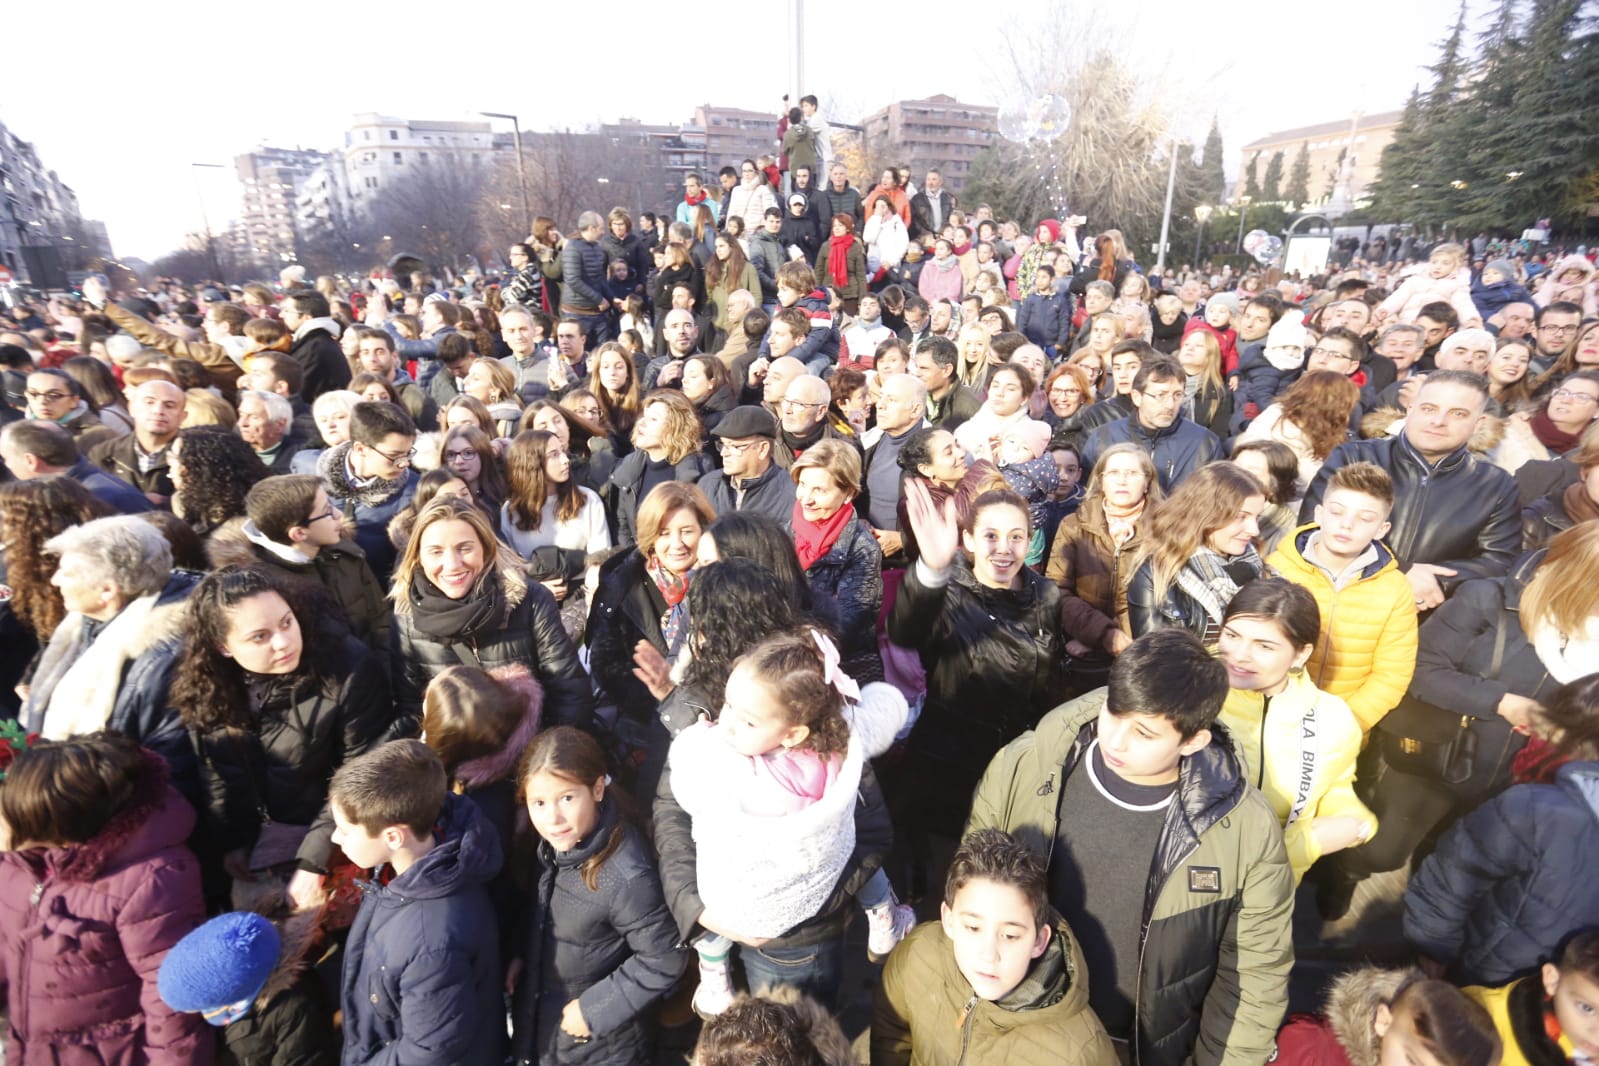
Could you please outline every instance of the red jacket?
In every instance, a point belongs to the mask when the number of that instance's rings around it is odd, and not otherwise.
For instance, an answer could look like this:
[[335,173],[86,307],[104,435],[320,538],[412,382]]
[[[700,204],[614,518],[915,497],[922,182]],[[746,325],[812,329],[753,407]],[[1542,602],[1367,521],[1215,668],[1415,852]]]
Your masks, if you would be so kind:
[[1197,316],[1190,319],[1183,332],[1184,337],[1198,329],[1202,329],[1212,334],[1220,344],[1223,377],[1229,377],[1236,371],[1239,360],[1236,331],[1230,327],[1225,330],[1218,330],[1203,319]]
[[1318,1016],[1309,1014],[1297,1014],[1291,1016],[1277,1035],[1277,1053],[1271,1061],[1272,1066],[1351,1066],[1351,1060],[1328,1022]]
[[215,1033],[198,1014],[174,1014],[157,995],[157,973],[168,949],[205,919],[198,863],[185,844],[196,822],[192,808],[168,783],[165,765],[152,754],[147,775],[126,806],[93,840],[81,845],[0,854],[0,959],[9,1007],[8,1066],[105,1063],[132,1066],[210,1064],[215,1056]]

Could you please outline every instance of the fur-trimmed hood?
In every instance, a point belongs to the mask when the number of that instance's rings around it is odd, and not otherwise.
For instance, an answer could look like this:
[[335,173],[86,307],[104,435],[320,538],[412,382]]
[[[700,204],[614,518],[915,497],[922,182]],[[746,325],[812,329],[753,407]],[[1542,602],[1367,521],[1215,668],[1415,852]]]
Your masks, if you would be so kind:
[[1400,988],[1412,980],[1421,979],[1424,975],[1416,969],[1387,969],[1376,967],[1363,967],[1340,976],[1332,984],[1326,1000],[1325,1015],[1334,1035],[1349,1057],[1352,1066],[1377,1066],[1380,1055],[1380,1043],[1374,1031],[1375,1012],[1380,1005],[1391,1003]]
[[543,688],[525,667],[518,664],[490,669],[490,675],[515,690],[526,701],[523,717],[517,728],[497,752],[464,762],[455,770],[455,777],[462,790],[468,792],[506,779],[513,774],[523,754],[539,730],[543,701]]
[[[1398,407],[1385,406],[1374,409],[1360,419],[1359,436],[1363,439],[1381,439],[1401,433],[1405,412]],[[1488,456],[1499,446],[1505,435],[1505,419],[1486,414],[1468,442],[1468,449],[1476,456]]]
[[322,479],[330,497],[335,503],[352,498],[368,507],[378,507],[388,503],[406,488],[411,479],[411,471],[407,470],[401,478],[394,480],[375,478],[358,487],[351,483],[347,459],[354,442],[348,441],[324,450],[318,457],[316,463],[316,473]]

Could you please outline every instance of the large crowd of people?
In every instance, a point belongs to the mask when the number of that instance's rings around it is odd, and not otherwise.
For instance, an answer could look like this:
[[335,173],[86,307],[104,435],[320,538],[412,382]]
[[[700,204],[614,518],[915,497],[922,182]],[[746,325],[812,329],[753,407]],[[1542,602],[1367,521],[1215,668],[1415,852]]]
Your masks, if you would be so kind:
[[[1012,220],[893,166],[864,191],[824,151],[814,100],[789,114],[780,157],[687,177],[682,203],[659,215],[583,211],[569,236],[542,217],[497,276],[282,277],[238,286],[88,279],[78,292],[18,300],[0,323],[0,717],[0,968],[12,1061],[148,1063],[654,1063],[664,1032],[700,1015],[698,1063],[856,1062],[830,1011],[844,1005],[847,927],[861,923],[876,996],[863,1048],[874,1064],[1030,1061],[1097,1066],[1481,1066],[1599,1060],[1599,897],[1587,847],[1599,834],[1599,303],[1590,255],[1478,239],[1372,250],[1318,276],[1143,271],[1116,230],[1088,234],[1082,218]],[[1409,868],[1402,921],[1410,966],[1351,966],[1327,988],[1322,1012],[1287,1016],[1296,909],[1343,921],[1364,878]]]

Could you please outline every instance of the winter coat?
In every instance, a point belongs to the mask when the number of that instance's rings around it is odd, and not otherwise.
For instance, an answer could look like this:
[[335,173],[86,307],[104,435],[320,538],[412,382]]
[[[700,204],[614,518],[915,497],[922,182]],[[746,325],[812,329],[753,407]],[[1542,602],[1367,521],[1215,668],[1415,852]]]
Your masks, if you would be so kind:
[[762,305],[775,302],[777,298],[777,271],[789,260],[783,242],[779,236],[768,233],[762,225],[749,235],[749,249],[748,263],[755,268],[759,283],[759,291],[751,291]]
[[[217,1059],[222,1066],[336,1066],[339,1059],[339,1039],[332,1025],[335,1007],[313,967],[313,951],[323,946],[322,911],[296,911],[277,922],[282,946],[279,960],[248,1013],[220,1029],[223,1048]],[[271,912],[271,903],[260,909]]]
[[587,633],[590,667],[601,702],[614,704],[623,715],[646,721],[657,701],[633,674],[633,649],[640,640],[647,641],[665,656],[669,651],[660,626],[665,609],[646,567],[646,558],[634,549],[615,554],[601,565],[599,584],[592,603]]
[[[169,498],[176,493],[169,476],[168,454],[164,449],[145,471],[140,468],[138,443],[135,435],[131,433],[93,447],[86,458],[106,473],[131,485],[142,493],[153,494]],[[150,509],[147,500],[143,509]]]
[[1375,1032],[1374,1019],[1377,1007],[1391,1004],[1401,986],[1422,976],[1419,971],[1390,969],[1365,966],[1335,977],[1328,992],[1323,1015],[1300,1014],[1292,1016],[1277,1036],[1277,1055],[1271,1061],[1274,1066],[1380,1066],[1381,1043]]
[[889,214],[886,221],[875,213],[866,222],[862,235],[871,255],[876,257],[879,268],[890,269],[903,260],[910,239],[903,222],[894,214]]
[[1552,538],[1573,527],[1577,523],[1566,507],[1564,499],[1566,489],[1562,489],[1534,501],[1522,510],[1522,551],[1531,551],[1544,548]]
[[[596,889],[588,889],[581,870],[585,863],[606,846],[619,825],[615,801],[608,795],[602,802],[599,822],[591,836],[564,853],[540,841],[537,880],[516,949],[525,971],[515,993],[513,1011],[513,1062],[557,1066],[584,1064],[640,1066],[653,1062],[653,1046],[646,1022],[655,1002],[671,990],[688,961],[665,903],[650,847],[635,826],[622,824],[620,846],[598,867]],[[575,998],[593,1037],[580,1043],[560,1028],[562,1010]]]
[[877,185],[864,195],[862,206],[867,215],[872,214],[876,201],[886,196],[895,212],[908,229],[912,223],[909,197],[904,187],[896,186],[886,190],[882,185]]
[[385,661],[353,637],[343,636],[324,641],[330,673],[327,685],[317,686],[292,675],[266,677],[251,691],[251,729],[188,726],[199,761],[199,777],[205,796],[204,820],[208,836],[223,853],[253,848],[265,821],[310,828],[297,854],[299,869],[327,874],[334,825],[326,797],[333,773],[346,762],[391,739],[408,734],[408,723],[396,723]]
[[1187,630],[1198,639],[1205,640],[1208,632],[1214,640],[1214,626],[1219,626],[1221,618],[1212,614],[1203,601],[1181,585],[1180,580],[1185,573],[1204,581],[1192,568],[1192,559],[1181,568],[1160,599],[1156,596],[1153,559],[1147,557],[1137,567],[1129,581],[1126,594],[1131,631],[1135,638],[1161,628],[1179,628]]
[[[854,802],[855,845],[849,860],[826,899],[815,913],[766,944],[769,949],[795,948],[841,941],[857,894],[881,867],[893,843],[893,827],[882,792],[869,761],[862,764],[860,784]],[[695,939],[702,931],[697,922],[706,908],[699,891],[696,847],[693,839],[692,818],[673,795],[671,774],[662,774],[654,806],[656,851],[664,895],[683,943]]]
[[339,324],[331,318],[316,318],[302,324],[296,332],[289,354],[305,370],[305,379],[299,395],[305,402],[311,403],[325,392],[347,388],[352,378],[350,368],[337,339],[341,331]]
[[330,500],[343,516],[347,528],[353,524],[355,542],[365,554],[367,562],[379,583],[387,583],[397,559],[397,552],[388,535],[388,525],[395,515],[408,506],[415,493],[420,476],[410,467],[399,480],[374,480],[359,488],[351,482],[347,460],[352,442],[346,442],[325,450],[317,461],[317,474],[322,480]]
[[1585,276],[1582,297],[1576,301],[1582,307],[1584,319],[1599,316],[1599,294],[1595,293],[1594,280],[1596,270],[1593,263],[1581,254],[1573,253],[1562,258],[1545,272],[1545,284],[1541,285],[1533,296],[1534,303],[1541,308],[1555,301],[1556,293],[1571,287],[1556,283],[1557,278],[1572,269],[1582,271]]
[[1118,546],[1110,534],[1101,496],[1085,499],[1076,513],[1063,519],[1056,533],[1045,575],[1061,589],[1060,623],[1065,639],[1077,641],[1108,656],[1108,640],[1114,630],[1132,636],[1125,593],[1134,568],[1129,564],[1140,553],[1150,514],[1147,504],[1130,540]]
[[1180,415],[1169,427],[1150,432],[1133,415],[1099,426],[1087,435],[1083,445],[1082,468],[1092,470],[1099,456],[1113,444],[1132,442],[1151,454],[1163,490],[1168,494],[1187,476],[1222,453],[1221,442],[1214,433]]
[[1493,464],[1513,476],[1520,467],[1531,461],[1548,460],[1557,457],[1534,434],[1531,424],[1531,414],[1522,411],[1508,415],[1503,421],[1503,436],[1490,455]]
[[[1088,284],[1100,279],[1101,260],[1096,256],[1079,266],[1070,283],[1070,291],[1078,297],[1086,294]],[[1136,262],[1130,258],[1116,263],[1112,284],[1119,294],[1129,272],[1138,270]],[[1018,285],[1023,281],[1018,274]]]
[[725,272],[721,281],[710,289],[709,298],[714,311],[714,325],[719,332],[725,333],[728,328],[727,310],[728,300],[731,293],[738,290],[746,290],[759,299],[763,292],[760,276],[754,265],[747,260],[740,275],[736,278]]
[[1424,955],[1447,965],[1449,979],[1456,984],[1502,984],[1558,956],[1561,944],[1572,931],[1599,923],[1599,897],[1593,890],[1599,879],[1599,762],[1572,762],[1559,768],[1553,784],[1519,784],[1484,802],[1451,827],[1412,878],[1405,893],[1405,937]]
[[831,250],[831,238],[821,243],[815,258],[814,269],[818,284],[824,288],[834,289],[842,300],[859,300],[867,292],[866,259],[865,245],[858,236],[851,243],[846,255],[846,282],[841,286],[834,279],[829,268],[829,261]]
[[880,679],[882,675],[875,632],[876,622],[882,606],[883,588],[881,575],[882,551],[866,522],[858,517],[842,531],[826,553],[812,563],[805,573],[808,585],[816,598],[829,597],[838,603],[842,613],[837,637],[845,672],[860,682]]
[[[1291,920],[1294,886],[1276,815],[1260,794],[1248,786],[1238,759],[1223,729],[1202,750],[1181,759],[1176,798],[1169,806],[1146,882],[1137,982],[1134,1061],[1143,1066],[1255,1066],[1268,1062],[1287,1001],[1287,980],[1293,961]],[[976,790],[966,833],[991,826],[1005,831],[1047,861],[1058,835],[1059,791],[1066,777],[1077,770],[1097,732],[1097,719],[1106,697],[1099,689],[1050,712],[1034,730],[1013,741],[996,756]]]
[[1337,588],[1324,570],[1306,560],[1304,552],[1315,527],[1307,524],[1283,539],[1267,559],[1267,568],[1309,590],[1317,601],[1322,630],[1305,668],[1306,675],[1322,691],[1345,700],[1366,733],[1402,699],[1414,672],[1417,646],[1417,617],[1412,589],[1386,546],[1379,541],[1372,543],[1378,556],[1349,581]]
[[958,967],[952,946],[940,922],[927,922],[912,931],[889,957],[875,992],[870,1034],[871,1063],[875,1066],[1086,1066],[1117,1066],[1115,1049],[1088,1002],[1087,972],[1080,945],[1065,921],[1052,914],[1052,934],[1043,954],[1032,962],[1020,985],[998,1001],[979,1000]]
[[821,797],[799,810],[774,817],[746,811],[738,801],[742,784],[752,776],[752,760],[733,751],[717,726],[705,721],[689,726],[673,740],[668,759],[673,795],[691,819],[701,899],[727,924],[744,936],[775,937],[815,914],[827,898],[855,848],[854,808],[865,762],[886,752],[907,718],[905,698],[891,685],[876,683],[862,686],[860,703],[847,705],[842,714],[849,727],[849,744]]
[[843,191],[835,191],[830,181],[818,190],[824,215],[829,218],[837,214],[848,214],[855,216],[858,231],[867,220],[864,213],[862,196],[856,188],[847,184]]
[[392,657],[398,730],[407,727],[414,736],[420,729],[423,694],[429,682],[447,667],[465,664],[490,670],[515,664],[530,669],[544,691],[544,719],[550,724],[590,728],[593,702],[589,678],[561,621],[560,612],[551,593],[541,584],[530,582],[520,570],[504,563],[480,579],[476,595],[490,581],[498,583],[501,613],[475,631],[430,636],[418,619],[412,595],[407,591],[395,598],[395,653]]
[[702,476],[697,483],[709,500],[716,515],[721,516],[738,510],[764,515],[787,529],[791,526],[795,494],[795,484],[788,471],[773,463],[766,471],[756,477],[739,479],[739,485],[735,488],[728,476],[718,469]]
[[[649,455],[641,450],[636,450],[619,460],[600,494],[615,525],[612,531],[612,543],[619,547],[635,545],[637,539],[636,526],[638,510],[645,494],[641,491]],[[673,480],[692,483],[716,468],[703,452],[695,449],[676,462]]]
[[939,263],[936,257],[931,257],[924,263],[917,285],[917,291],[929,305],[941,299],[947,299],[958,306],[964,290],[964,279],[959,267],[958,259],[951,255],[947,267]]
[[909,738],[909,753],[926,772],[927,784],[937,781],[927,818],[952,832],[964,815],[968,794],[997,750],[1033,726],[1061,695],[1060,593],[1057,587],[1030,569],[1022,569],[1018,589],[994,589],[981,585],[959,556],[948,572],[939,575],[919,562],[907,570],[886,625],[890,641],[918,652],[927,674],[927,695],[923,710]]
[[642,284],[648,272],[653,266],[650,255],[638,233],[629,232],[626,237],[618,239],[608,231],[601,238],[599,243],[606,256],[607,265],[619,259],[628,265],[628,278],[626,284],[629,288]]
[[199,1015],[175,1013],[162,1002],[157,989],[157,971],[168,950],[205,919],[198,862],[184,844],[195,823],[193,810],[169,785],[161,760],[147,755],[145,769],[129,799],[92,840],[79,844],[0,853],[0,951],[9,1016],[6,1061],[14,1066],[144,1066],[206,1064],[213,1061],[215,1036]]
[[386,885],[369,880],[346,942],[341,991],[344,1066],[417,1064],[470,1066],[501,1061],[504,1042],[504,1005],[499,955],[500,937],[484,886],[502,867],[500,844],[492,828],[469,799],[447,793],[433,835],[434,847]]
[[1395,500],[1390,516],[1392,528],[1385,541],[1400,568],[1407,571],[1417,561],[1458,570],[1458,576],[1438,578],[1447,595],[1467,579],[1504,575],[1520,545],[1520,513],[1514,478],[1463,448],[1433,464],[1427,463],[1402,434],[1393,438],[1349,442],[1334,449],[1307,490],[1300,511],[1300,522],[1311,522],[1331,477],[1341,467],[1366,460],[1384,468],[1394,480]]
[[392,615],[385,588],[380,585],[366,562],[364,553],[353,541],[341,540],[334,546],[321,548],[309,562],[291,559],[282,554],[289,546],[271,544],[247,518],[239,517],[219,526],[206,540],[207,559],[216,568],[231,565],[258,565],[320,587],[342,612],[354,635],[380,656],[388,656]]
[[561,253],[563,285],[561,292],[560,313],[586,317],[601,313],[600,304],[605,297],[601,287],[607,277],[607,257],[604,249],[598,241],[590,241],[577,236],[567,239]]
[[[79,482],[96,499],[105,504],[115,513],[124,515],[141,514],[153,509],[153,505],[136,486],[120,477],[110,473],[86,459],[81,458],[63,475]],[[130,437],[105,441],[90,450],[96,451]]]
[[1414,322],[1425,305],[1435,302],[1449,303],[1458,316],[1462,327],[1482,320],[1471,298],[1469,269],[1462,267],[1455,273],[1441,279],[1431,277],[1427,263],[1411,268],[1397,289],[1380,304],[1378,309],[1396,321],[1409,324]]
[[[1246,417],[1251,419],[1268,409],[1301,372],[1302,360],[1287,368],[1275,364],[1269,359],[1263,341],[1244,346],[1241,352],[1236,370],[1237,389],[1235,395],[1236,404]],[[1249,414],[1246,409],[1252,405],[1256,414]]]
[[771,187],[758,177],[750,182],[741,182],[733,188],[728,197],[722,221],[724,226],[728,218],[739,217],[743,220],[746,234],[762,227],[765,210],[779,206]]
[[1016,322],[1017,331],[1023,333],[1030,342],[1050,352],[1065,352],[1069,346],[1072,336],[1072,301],[1069,292],[1058,292],[1048,296],[1033,291],[1022,300]]
[[1285,826],[1284,841],[1296,884],[1323,853],[1312,831],[1314,819],[1347,816],[1359,818],[1367,829],[1366,840],[1376,832],[1377,819],[1354,794],[1355,764],[1364,740],[1361,725],[1344,701],[1319,690],[1304,672],[1289,675],[1286,689],[1274,696],[1231,688],[1218,720],[1226,727],[1249,780],[1262,794]]
[[1510,304],[1519,302],[1533,303],[1533,296],[1526,287],[1519,282],[1512,279],[1488,285],[1483,283],[1479,277],[1471,286],[1471,300],[1479,315],[1484,322],[1501,311]]
[[1193,399],[1192,421],[1197,425],[1207,429],[1220,440],[1226,440],[1230,433],[1233,411],[1233,399],[1231,390],[1224,385],[1218,388],[1201,381]]

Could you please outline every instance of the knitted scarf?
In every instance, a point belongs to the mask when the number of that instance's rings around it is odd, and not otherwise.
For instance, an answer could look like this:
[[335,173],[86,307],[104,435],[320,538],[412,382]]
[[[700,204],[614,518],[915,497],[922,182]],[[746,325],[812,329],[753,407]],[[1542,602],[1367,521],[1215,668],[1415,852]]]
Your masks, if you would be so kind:
[[1582,435],[1581,431],[1574,433],[1569,433],[1561,429],[1552,422],[1546,408],[1533,415],[1530,420],[1530,427],[1537,440],[1555,456],[1561,455],[1577,446]]
[[1145,509],[1147,502],[1147,496],[1133,506],[1122,510],[1117,510],[1106,500],[1101,500],[1109,534],[1113,543],[1117,545],[1123,545],[1135,535],[1137,524]]
[[696,206],[704,202],[708,199],[708,194],[706,190],[701,188],[697,194],[691,194],[685,193],[683,201],[691,206]]
[[831,237],[828,256],[828,273],[835,287],[842,288],[848,284],[848,254],[857,239],[851,234]]
[[679,646],[680,637],[684,634],[687,617],[686,595],[692,569],[681,575],[670,572],[656,558],[651,557],[646,564],[646,570],[667,605],[667,609],[661,620],[663,637],[670,652],[674,655]]
[[1235,557],[1225,557],[1208,547],[1201,547],[1178,572],[1175,584],[1203,606],[1212,622],[1219,624],[1228,605],[1243,583],[1259,577],[1263,570],[1263,564],[1255,548],[1251,546],[1242,554]]
[[832,515],[818,523],[805,518],[800,503],[796,501],[792,514],[793,532],[796,550],[802,569],[808,570],[815,562],[826,554],[855,517],[855,511],[852,504],[846,503]]

